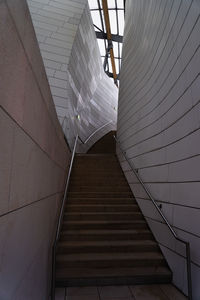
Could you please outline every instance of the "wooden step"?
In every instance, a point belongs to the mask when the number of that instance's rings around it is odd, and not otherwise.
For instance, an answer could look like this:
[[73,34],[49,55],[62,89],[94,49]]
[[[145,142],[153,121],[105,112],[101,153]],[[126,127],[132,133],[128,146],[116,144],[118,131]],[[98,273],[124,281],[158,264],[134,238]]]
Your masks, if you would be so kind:
[[127,267],[152,266],[156,267],[161,266],[165,266],[166,264],[162,254],[158,252],[148,252],[148,256],[145,252],[139,252],[131,253],[128,252],[124,253],[92,253],[58,254],[56,260],[57,267],[67,267],[72,268],[70,267],[78,268],[82,267],[97,268],[101,267],[102,268],[109,268],[113,267],[114,268]]
[[69,192],[68,195],[68,197],[75,198],[108,198],[133,198],[133,196],[131,192],[125,192],[121,193],[117,192]]
[[73,212],[67,213],[67,211],[64,215],[64,220],[87,220],[89,221],[94,220],[105,220],[109,221],[120,220],[143,220],[143,217],[141,213],[139,212],[134,212],[136,211],[132,212],[94,212],[96,213],[88,212],[87,213]]
[[[88,173],[85,177],[82,176],[84,175],[77,172],[77,174],[75,174],[71,175],[71,180],[79,180],[83,179],[88,180],[94,179],[92,180],[101,179],[115,180],[113,181],[120,180],[125,180],[125,178],[124,174],[120,172],[114,173],[109,173],[100,172],[102,173],[96,172],[95,173],[95,178],[94,175],[92,172]],[[111,174],[113,175],[110,175]]]
[[118,204],[114,205],[104,204],[87,204],[83,203],[85,204],[70,204],[67,206],[66,211],[67,213],[74,212],[120,212],[131,212],[135,211],[136,212],[140,211],[138,205],[134,204],[122,205]]
[[102,230],[111,229],[117,230],[116,229],[120,230],[123,229],[148,229],[148,227],[145,221],[143,220],[137,220],[129,221],[125,220],[117,221],[89,221],[85,220],[87,221],[67,221],[63,222],[62,229],[63,230],[79,230],[98,229]]
[[169,268],[161,266],[162,267],[157,267],[153,266],[149,267],[139,267],[135,268],[131,267],[127,268],[86,268],[61,268],[57,269],[56,274],[56,284],[58,287],[77,286],[91,286],[114,285],[131,285],[135,284],[170,283],[172,279],[172,275]]
[[70,187],[85,186],[97,186],[101,185],[105,187],[108,186],[112,186],[112,187],[114,190],[117,185],[123,186],[121,187],[127,186],[129,187],[126,181],[122,178],[123,179],[104,178],[92,178],[94,177],[88,178],[83,177],[75,179],[74,178],[70,180]]
[[99,197],[94,198],[90,197],[91,198],[72,197],[68,196],[67,203],[67,204],[71,205],[72,204],[101,204],[120,205],[135,204],[136,202],[136,200],[132,197],[127,198],[125,197],[119,198],[121,197],[116,198],[108,197],[110,198]]
[[69,192],[92,192],[99,193],[112,192],[114,191],[120,193],[130,193],[130,187],[126,186],[112,186],[94,185],[87,186],[85,185],[78,185],[76,186],[70,186]]
[[131,193],[130,188],[127,186],[117,186],[114,188],[111,186],[104,186],[100,185],[90,186],[84,186],[78,185],[80,186],[71,186],[69,190],[69,194],[71,192],[78,192],[83,193],[81,192],[96,193],[113,193],[113,190],[116,193]]
[[73,241],[79,240],[80,241],[85,240],[89,241],[102,240],[106,241],[115,240],[145,240],[145,239],[149,240],[153,240],[153,237],[150,231],[145,229],[141,229],[121,230],[117,229],[115,230],[62,230],[60,236],[60,240],[62,241],[66,240]]
[[120,241],[71,241],[59,242],[58,248],[57,249],[57,253],[61,254],[68,253],[106,253],[116,253],[120,252],[122,253],[131,252],[131,253],[140,251],[145,252],[159,251],[159,248],[156,242],[151,240],[127,240],[123,241],[124,240]]

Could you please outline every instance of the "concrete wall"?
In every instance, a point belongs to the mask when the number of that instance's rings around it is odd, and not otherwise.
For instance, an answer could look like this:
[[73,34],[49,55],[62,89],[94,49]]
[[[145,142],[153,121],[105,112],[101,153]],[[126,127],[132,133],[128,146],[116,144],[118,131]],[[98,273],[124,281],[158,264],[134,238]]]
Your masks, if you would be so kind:
[[[200,229],[200,174],[199,170],[200,160],[200,72],[200,2],[196,0],[192,1],[187,0],[126,0],[126,21],[122,65],[119,102],[118,131],[117,135],[122,147],[126,151],[127,155],[138,170],[141,177],[157,201],[162,204],[162,209],[165,215],[174,228],[178,235],[191,243],[193,292],[195,300],[200,299]],[[122,166],[138,202],[152,229],[174,273],[173,282],[182,290],[187,293],[185,255],[184,247],[180,243],[176,243],[154,209],[150,201],[133,175],[124,159],[120,156]]]
[[[83,140],[99,127],[109,121],[113,121],[113,125],[107,127],[90,141],[90,145],[110,130],[116,127],[117,95],[117,88],[108,77],[104,73],[94,29],[87,2],[87,0],[27,0],[31,14],[40,49],[43,59],[49,82],[59,120],[68,139],[71,147],[74,142],[74,137],[78,132]],[[87,150],[83,146],[82,151]]]
[[0,208],[0,299],[5,300],[32,300],[43,300],[48,298],[49,284],[51,273],[50,265],[52,240],[55,232],[55,223],[62,194],[69,154],[63,138],[62,130],[58,121],[42,60],[26,2],[25,0],[1,0],[0,5],[0,145],[0,189],[1,193]]

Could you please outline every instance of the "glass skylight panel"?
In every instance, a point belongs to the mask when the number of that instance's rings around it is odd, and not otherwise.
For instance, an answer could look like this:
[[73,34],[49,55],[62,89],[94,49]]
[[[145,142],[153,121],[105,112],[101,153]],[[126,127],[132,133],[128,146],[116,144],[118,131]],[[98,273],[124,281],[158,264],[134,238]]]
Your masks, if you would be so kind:
[[117,74],[119,74],[119,62],[118,61],[120,60],[116,59],[115,58],[116,71]]
[[118,10],[118,15],[119,29],[119,35],[122,35],[123,37],[124,27],[124,11],[120,10]]
[[111,8],[116,8],[115,1],[116,0],[109,0],[107,1],[108,5],[108,9]]
[[121,43],[119,43],[120,50],[119,57],[122,57],[122,48],[123,44]]
[[98,10],[96,11],[91,11],[92,18],[93,20],[93,24],[95,25],[102,30],[103,30],[102,27],[102,25],[99,12]]
[[117,26],[116,11],[114,10],[109,10],[110,25],[111,29],[111,33],[113,34],[117,34]]
[[98,9],[98,4],[97,0],[88,0],[90,9]]
[[105,46],[104,41],[105,40],[101,39],[96,40],[98,41],[98,43],[100,51],[101,56],[105,56]]
[[112,68],[111,59],[109,57],[108,60],[109,72],[113,73],[112,72]]
[[[107,0],[110,23],[111,34],[123,36],[124,26],[124,0]],[[102,31],[102,32],[106,33],[106,29],[104,17],[104,14],[102,6],[102,0],[88,0],[90,9],[91,9],[91,13],[96,32]],[[121,62],[122,48],[122,43],[116,42],[113,41],[113,50],[115,59],[116,71],[118,75],[120,71]],[[108,45],[107,39],[103,39],[99,37],[98,39],[97,39],[100,51],[101,56],[105,56],[106,54],[106,49]],[[113,72],[110,58],[110,56],[108,60],[108,65],[105,70],[106,71],[107,71],[109,67],[109,71],[112,75],[112,71]],[[104,57],[102,57],[102,64],[104,64]],[[103,22],[103,26],[102,28],[102,24]]]
[[114,55],[115,57],[119,57],[118,48],[118,43],[117,42],[113,42],[113,47]]
[[124,0],[117,0],[117,8],[124,9]]

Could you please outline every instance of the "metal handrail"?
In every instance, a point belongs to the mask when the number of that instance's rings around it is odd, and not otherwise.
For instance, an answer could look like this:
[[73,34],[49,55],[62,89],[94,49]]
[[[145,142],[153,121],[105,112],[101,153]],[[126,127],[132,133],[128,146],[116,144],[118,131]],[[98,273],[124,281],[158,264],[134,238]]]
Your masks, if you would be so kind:
[[117,139],[115,135],[114,138],[126,160],[131,168],[135,175],[147,194],[150,199],[153,203],[160,215],[168,227],[170,231],[173,235],[176,240],[186,245],[186,253],[187,269],[187,273],[188,293],[188,299],[191,300],[192,300],[192,286],[191,267],[191,262],[190,247],[190,243],[178,237],[176,233],[164,215],[156,202],[150,192],[147,188],[136,170],[137,170],[129,160],[130,159],[126,156],[126,152],[121,148],[120,142]]
[[[84,142],[78,135],[78,138],[81,142],[82,144],[86,144],[91,138],[93,136],[99,131],[108,125],[114,122],[111,120],[110,121],[106,123],[100,127],[95,130],[90,136],[89,134],[89,136]],[[68,117],[64,116],[63,121],[61,126],[63,129],[63,125],[66,118],[67,121],[67,118]],[[65,137],[67,138],[66,135]]]
[[86,144],[91,138],[92,137],[99,131],[111,123],[113,123],[113,121],[110,121],[108,122],[97,129],[84,141],[79,137],[79,141],[80,140],[82,144]]
[[75,141],[71,158],[70,165],[67,178],[66,181],[64,194],[61,206],[58,222],[56,232],[55,240],[53,245],[52,258],[52,283],[51,288],[52,286],[51,293],[51,299],[54,300],[55,298],[55,269],[56,255],[56,251],[57,245],[60,235],[60,231],[63,219],[64,213],[64,209],[66,201],[66,199],[69,183],[71,173],[75,155],[78,138],[78,136],[77,134]]

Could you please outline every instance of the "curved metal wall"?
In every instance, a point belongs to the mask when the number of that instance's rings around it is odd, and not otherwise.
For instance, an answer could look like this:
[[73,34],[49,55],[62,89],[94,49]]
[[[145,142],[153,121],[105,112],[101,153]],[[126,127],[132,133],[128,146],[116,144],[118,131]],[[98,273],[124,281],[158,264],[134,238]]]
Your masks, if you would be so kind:
[[[126,151],[127,155],[137,168],[141,177],[157,201],[162,204],[162,210],[179,236],[191,242],[193,291],[195,300],[200,298],[200,255],[199,251],[200,243],[199,221],[200,203],[199,199],[200,189],[200,174],[199,170],[200,160],[200,49],[200,2],[188,0],[126,0],[126,17],[119,99],[118,129],[117,135],[122,147]],[[140,206],[161,246],[161,248],[174,272],[173,282],[187,294],[186,271],[185,260],[183,259],[184,249],[172,239],[166,227],[161,223],[150,202],[131,172],[123,158],[120,157],[123,168]]]
[[112,121],[112,125],[106,127],[91,139],[87,146],[80,149],[85,152],[96,140],[109,131],[116,128],[118,90],[111,80],[104,74],[102,63],[98,46],[88,5],[87,0],[58,0],[28,0],[29,7],[43,60],[55,105],[58,117],[71,147],[74,142],[74,137],[78,133],[84,141],[89,135],[102,125]]

